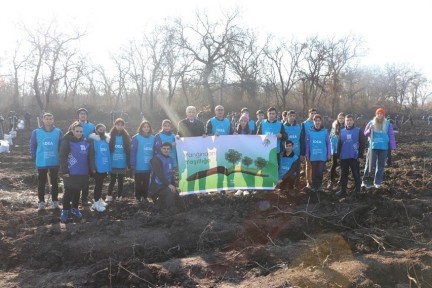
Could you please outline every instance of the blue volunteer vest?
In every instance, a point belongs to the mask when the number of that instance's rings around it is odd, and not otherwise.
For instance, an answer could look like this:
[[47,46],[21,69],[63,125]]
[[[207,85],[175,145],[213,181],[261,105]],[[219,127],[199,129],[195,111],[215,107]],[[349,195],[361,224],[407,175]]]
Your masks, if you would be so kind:
[[93,143],[95,155],[95,161],[96,171],[99,173],[106,173],[111,171],[111,163],[109,145],[106,140],[94,140]]
[[89,173],[88,157],[89,149],[89,143],[85,140],[78,142],[70,142],[70,152],[68,156],[68,160],[67,160],[69,172],[70,175],[88,175]]
[[83,124],[82,123],[83,131],[83,135],[84,139],[87,139],[89,135],[93,133],[95,129],[95,127],[93,123],[87,122]]
[[310,130],[309,137],[310,150],[309,153],[310,157],[310,161],[327,161],[328,158],[327,153],[326,138],[327,140],[328,134],[327,129],[322,129],[318,131],[312,130]]
[[252,133],[252,132],[256,130],[256,125],[254,120],[249,120],[248,124],[250,132],[251,135]]
[[301,127],[299,124],[291,125],[285,125],[284,123],[285,132],[287,133],[288,137],[288,139],[292,141],[294,143],[293,150],[296,155],[300,155],[300,141]]
[[372,149],[383,150],[388,150],[389,148],[389,136],[388,134],[390,123],[389,121],[385,120],[385,124],[384,122],[385,127],[384,131],[378,131],[374,129],[373,132],[372,142],[371,145]]
[[212,129],[211,134],[219,133],[221,135],[229,135],[231,125],[229,120],[226,118],[225,118],[222,120],[217,119],[216,117],[212,117],[210,120],[212,125]]
[[[174,142],[175,142],[175,135],[172,133],[168,135],[164,133],[159,133],[159,137],[160,137],[162,143],[167,142],[171,144]],[[177,155],[176,148],[174,147],[172,147],[170,154],[170,156],[173,162],[173,167],[177,167]]]
[[[165,157],[161,154],[159,153],[154,157],[158,157],[161,161],[163,174],[170,184],[171,182],[172,184],[173,176],[173,170],[172,159],[169,157]],[[157,176],[152,173],[152,175],[151,179],[153,179],[155,184],[160,185],[164,184],[163,183]]]
[[285,174],[288,173],[292,166],[294,162],[298,159],[298,155],[294,154],[294,156],[292,157],[282,157],[280,158],[280,162],[278,174],[278,178],[279,180],[282,179]]
[[111,167],[114,168],[123,169],[127,168],[127,162],[126,151],[124,147],[123,138],[123,136],[116,135],[115,138],[114,150],[112,154],[111,155]]
[[61,129],[55,128],[50,131],[46,131],[42,128],[38,128],[36,131],[36,141],[37,145],[36,150],[36,167],[40,168],[47,167],[52,167],[59,166],[59,138],[61,134]]
[[305,132],[306,136],[309,135],[310,132],[313,126],[313,121],[305,120],[303,123],[303,124],[305,128]]
[[332,155],[337,153],[338,138],[337,136],[333,134],[334,135],[330,136],[331,152]]
[[342,143],[340,154],[340,159],[356,159],[358,158],[359,148],[359,133],[360,129],[356,127],[353,128],[348,130],[347,128],[342,129],[339,136]]
[[137,146],[136,163],[135,170],[138,171],[149,171],[150,169],[150,162],[154,154],[154,149],[153,151],[154,143],[154,135],[150,135],[149,137],[145,137],[140,134],[139,134],[135,137],[137,137],[138,147]]
[[[262,134],[265,135],[275,135],[280,133],[282,125],[283,125],[280,121],[276,121],[272,123],[271,123],[266,119],[262,121],[261,126]],[[281,140],[279,137],[277,140],[277,152],[280,152],[281,150]]]

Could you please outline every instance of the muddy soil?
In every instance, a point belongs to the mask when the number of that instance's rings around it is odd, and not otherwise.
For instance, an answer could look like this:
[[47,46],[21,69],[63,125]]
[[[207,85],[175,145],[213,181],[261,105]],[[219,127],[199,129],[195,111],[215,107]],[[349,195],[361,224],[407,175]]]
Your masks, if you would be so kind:
[[351,197],[340,199],[333,197],[338,188],[327,189],[320,202],[312,195],[305,193],[287,194],[281,191],[260,192],[244,196],[236,196],[232,193],[180,197],[178,214],[163,213],[150,204],[135,203],[133,199],[133,180],[127,177],[125,185],[125,199],[110,204],[106,212],[98,213],[89,208],[82,209],[84,219],[63,224],[59,220],[60,211],[49,207],[43,212],[37,212],[37,174],[28,153],[28,131],[19,134],[10,153],[0,155],[0,287],[375,287],[432,287],[432,130],[425,126],[420,128],[403,127],[398,136],[398,149],[394,153],[392,166],[386,168],[385,183],[381,188],[364,191],[355,199]]

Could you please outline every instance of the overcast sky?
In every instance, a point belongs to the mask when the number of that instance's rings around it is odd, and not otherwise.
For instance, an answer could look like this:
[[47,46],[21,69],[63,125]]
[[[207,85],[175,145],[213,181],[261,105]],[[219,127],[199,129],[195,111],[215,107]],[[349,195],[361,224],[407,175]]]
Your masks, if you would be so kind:
[[2,3],[0,22],[0,52],[4,55],[4,51],[12,50],[17,39],[15,23],[22,21],[31,27],[40,20],[47,21],[55,17],[64,25],[72,24],[87,28],[87,36],[81,40],[81,49],[88,53],[98,62],[108,57],[108,51],[116,52],[117,48],[131,38],[140,34],[146,27],[150,27],[166,18],[181,16],[184,20],[194,19],[194,12],[198,9],[205,10],[210,14],[220,15],[220,10],[229,11],[237,7],[241,10],[242,23],[263,35],[270,33],[289,39],[294,36],[300,39],[310,36],[341,37],[353,33],[364,38],[369,55],[361,62],[366,65],[378,65],[382,66],[386,63],[410,63],[417,69],[423,71],[428,78],[432,80],[432,44],[430,28],[430,11],[432,11],[432,1],[424,0],[399,1],[377,0],[279,0],[254,1],[250,0],[129,0],[113,1],[91,0],[13,0]]

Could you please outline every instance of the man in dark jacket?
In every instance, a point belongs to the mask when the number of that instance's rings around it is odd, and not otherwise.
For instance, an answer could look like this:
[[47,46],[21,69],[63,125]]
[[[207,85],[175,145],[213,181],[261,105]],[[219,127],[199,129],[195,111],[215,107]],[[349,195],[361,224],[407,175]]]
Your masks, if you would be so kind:
[[170,154],[172,147],[170,143],[164,142],[161,147],[160,152],[152,158],[151,163],[151,171],[149,193],[150,198],[152,198],[154,202],[160,204],[160,207],[168,210],[169,212],[174,213],[176,210],[175,203],[175,199],[177,195],[177,189],[175,185],[172,160]]
[[186,118],[182,120],[178,123],[178,127],[177,138],[184,137],[202,136],[205,135],[205,130],[204,123],[198,119],[196,118],[197,112],[196,107],[192,106],[188,106],[186,109]]
[[345,118],[345,123],[346,127],[340,131],[337,152],[340,160],[341,172],[340,185],[341,183],[341,190],[336,193],[336,196],[341,197],[345,196],[347,193],[347,188],[349,169],[351,169],[355,182],[355,188],[354,195],[359,195],[361,187],[360,167],[359,162],[363,157],[366,140],[362,129],[354,126],[354,118],[352,114],[348,114]]

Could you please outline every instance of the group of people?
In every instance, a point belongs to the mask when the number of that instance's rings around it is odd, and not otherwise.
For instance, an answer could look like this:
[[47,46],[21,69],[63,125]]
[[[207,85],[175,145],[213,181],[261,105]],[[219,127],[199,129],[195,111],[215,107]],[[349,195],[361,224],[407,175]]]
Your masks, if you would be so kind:
[[[364,179],[370,176],[375,167],[374,185],[378,189],[382,183],[385,161],[388,156],[388,151],[396,148],[392,124],[387,120],[383,109],[376,110],[375,116],[366,126],[365,131],[354,125],[354,115],[340,113],[332,126],[330,133],[323,125],[323,120],[315,108],[309,109],[309,117],[302,123],[297,123],[295,110],[283,111],[281,121],[277,117],[278,113],[274,107],[267,108],[266,116],[262,110],[256,111],[257,121],[251,120],[248,108],[243,108],[237,123],[233,124],[225,115],[223,106],[217,105],[214,111],[215,115],[205,123],[197,119],[197,109],[193,106],[186,107],[186,118],[179,121],[175,135],[172,122],[167,119],[163,120],[160,131],[154,134],[150,122],[145,119],[141,122],[135,134],[131,137],[125,127],[125,119],[117,118],[109,132],[104,124],[100,123],[95,125],[88,120],[88,111],[84,108],[77,109],[77,120],[71,124],[66,134],[54,126],[54,116],[50,113],[45,113],[42,118],[42,125],[33,131],[30,140],[30,151],[38,171],[38,210],[45,210],[45,185],[50,179],[53,208],[60,208],[58,197],[58,176],[63,177],[64,191],[61,215],[61,222],[67,222],[70,215],[80,220],[82,216],[78,207],[81,194],[82,206],[88,206],[89,186],[89,176],[95,179],[92,208],[99,212],[105,211],[108,202],[123,198],[123,183],[126,172],[129,168],[134,174],[134,195],[137,202],[148,202],[148,197],[160,207],[169,211],[176,211],[175,200],[178,194],[175,176],[177,157],[175,147],[176,139],[183,137],[234,135],[262,135],[271,134],[277,137],[278,188],[292,191],[299,188],[300,169],[304,166],[305,172],[306,188],[319,194],[323,191],[323,176],[327,161],[332,160],[330,172],[330,185],[336,185],[336,167],[341,166],[340,189],[335,195],[342,197],[347,194],[348,173],[350,168],[355,181],[354,194],[359,193],[362,184],[369,189],[370,183],[361,179],[359,162],[363,157],[368,138],[369,147],[365,165]],[[101,198],[104,180],[109,174],[110,178],[106,199]],[[117,194],[113,194],[115,183],[118,183]]]
[[[352,196],[358,195],[362,186],[368,189],[373,185],[378,189],[382,185],[386,160],[396,147],[395,136],[392,123],[385,117],[385,111],[381,108],[377,109],[374,118],[368,122],[364,130],[355,126],[355,117],[351,114],[339,113],[336,120],[332,124],[330,132],[322,126],[322,117],[317,113],[317,109],[313,108],[309,110],[309,118],[300,124],[293,120],[296,112],[291,110],[286,113],[287,120],[283,121],[288,140],[284,142],[286,149],[282,154],[279,172],[279,187],[292,189],[298,182],[300,167],[300,162],[304,161],[305,167],[306,188],[317,193],[318,201],[323,188],[323,177],[327,161],[331,161],[328,189],[339,184],[340,190],[336,192],[336,196],[343,197],[347,195],[347,186],[350,169],[356,184]],[[360,167],[366,148],[368,148],[363,179],[361,178]],[[339,181],[336,181],[336,168],[340,165],[341,171]],[[292,149],[300,144],[300,152]],[[290,160],[285,159],[292,155]]]
[[[177,190],[173,173],[177,163],[175,151],[172,147],[175,143],[175,136],[172,132],[171,121],[166,119],[162,123],[162,129],[154,136],[149,121],[142,121],[135,135],[131,137],[125,127],[125,120],[121,118],[116,119],[112,128],[108,133],[105,125],[101,123],[95,125],[88,120],[88,111],[84,108],[79,108],[77,112],[78,120],[73,122],[64,136],[60,129],[54,126],[54,116],[50,113],[45,113],[42,118],[42,125],[33,131],[30,140],[30,153],[35,162],[38,172],[38,210],[45,210],[45,186],[48,180],[51,186],[52,208],[59,209],[58,192],[58,176],[63,177],[64,191],[60,220],[67,223],[69,216],[79,219],[83,216],[78,208],[81,195],[83,208],[88,206],[89,186],[89,176],[93,177],[95,181],[92,207],[95,211],[104,212],[108,203],[117,199],[121,200],[123,196],[123,183],[127,168],[133,171],[135,183],[134,187],[136,200],[140,202],[147,202],[148,197],[163,209],[171,211],[175,210],[175,198],[177,194]],[[110,179],[106,199],[102,199],[103,182],[109,173]],[[118,183],[117,194],[113,196],[114,186]]]

